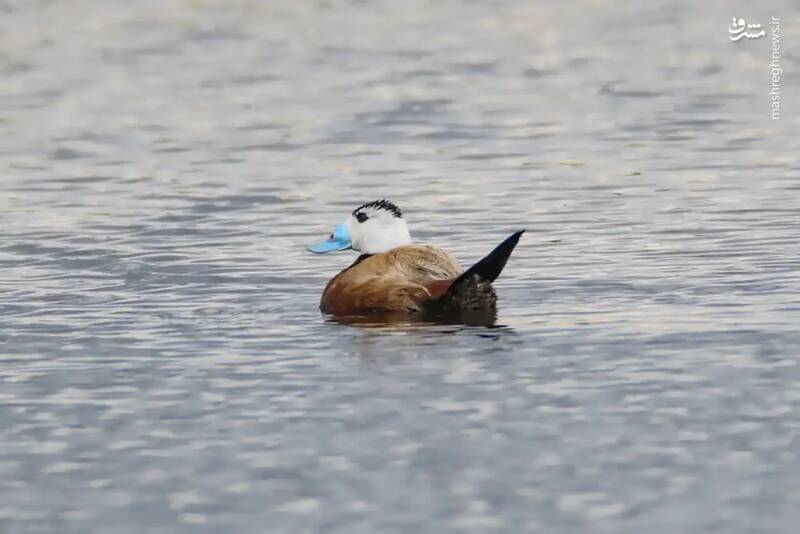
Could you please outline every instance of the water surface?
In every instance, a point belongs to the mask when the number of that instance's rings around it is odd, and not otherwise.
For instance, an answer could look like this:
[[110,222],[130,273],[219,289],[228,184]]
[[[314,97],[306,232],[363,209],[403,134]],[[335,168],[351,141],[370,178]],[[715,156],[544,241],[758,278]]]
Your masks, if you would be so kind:
[[[629,6],[600,2],[266,2],[9,1],[0,10],[0,167],[0,529],[4,532],[521,532],[792,532],[800,519],[800,159],[797,77],[800,18],[791,3],[650,2]],[[324,236],[357,205],[384,196],[402,206],[417,241],[445,245],[467,266],[515,229],[528,229],[497,285],[500,303],[497,327],[403,323],[341,324],[317,311],[325,281],[355,258],[351,253],[310,256],[303,246]],[[769,120],[769,41],[729,42],[727,25],[734,14],[765,25],[774,14],[784,20],[783,118]]]

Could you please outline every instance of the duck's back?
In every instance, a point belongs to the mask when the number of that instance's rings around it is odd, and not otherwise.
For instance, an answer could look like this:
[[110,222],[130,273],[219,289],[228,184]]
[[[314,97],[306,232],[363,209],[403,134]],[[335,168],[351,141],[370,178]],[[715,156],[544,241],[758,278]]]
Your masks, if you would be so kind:
[[407,245],[383,253],[359,258],[354,264],[341,272],[329,282],[323,294],[320,305],[322,311],[338,314],[355,314],[378,311],[395,312],[418,312],[425,302],[437,297],[446,290],[450,282],[464,272],[450,254],[436,247],[424,245]]

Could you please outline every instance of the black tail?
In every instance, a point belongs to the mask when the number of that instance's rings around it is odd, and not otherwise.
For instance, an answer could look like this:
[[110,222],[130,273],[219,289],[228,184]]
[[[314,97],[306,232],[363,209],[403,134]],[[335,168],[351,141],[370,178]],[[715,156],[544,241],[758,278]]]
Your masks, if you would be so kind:
[[457,278],[448,288],[447,294],[451,295],[458,291],[459,287],[467,281],[476,276],[481,279],[492,283],[501,273],[507,261],[525,230],[521,230],[514,233],[507,238],[490,253],[471,267]]

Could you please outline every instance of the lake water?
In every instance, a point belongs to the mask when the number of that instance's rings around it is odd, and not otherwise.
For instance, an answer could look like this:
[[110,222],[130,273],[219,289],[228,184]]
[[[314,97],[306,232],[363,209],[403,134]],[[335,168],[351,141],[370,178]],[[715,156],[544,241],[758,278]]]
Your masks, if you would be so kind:
[[[0,5],[0,530],[5,533],[274,532],[795,532],[800,518],[800,93],[800,14],[793,2],[559,2],[318,2],[21,0]],[[339,325],[316,308],[325,282],[356,257],[350,252],[313,257],[304,246],[323,237],[357,205],[384,196],[402,207],[416,240],[443,245],[468,266],[516,228],[529,229],[496,285],[500,301],[497,327],[420,324]],[[781,120],[770,119],[770,38],[729,41],[729,23],[735,15],[769,28],[772,15],[782,19]]]

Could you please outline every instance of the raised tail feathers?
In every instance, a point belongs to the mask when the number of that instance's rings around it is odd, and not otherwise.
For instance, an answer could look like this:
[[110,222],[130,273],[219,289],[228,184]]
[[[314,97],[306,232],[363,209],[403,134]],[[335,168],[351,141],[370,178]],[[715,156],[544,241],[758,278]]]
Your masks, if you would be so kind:
[[449,287],[447,293],[452,294],[458,291],[459,287],[475,277],[490,283],[497,279],[506,265],[507,261],[525,230],[523,229],[512,234],[501,243],[486,256],[471,267],[452,282]]
[[428,288],[433,298],[426,305],[426,312],[435,316],[477,312],[495,314],[496,296],[491,284],[501,273],[508,259],[525,230],[521,230],[508,237],[491,252],[454,280],[443,280],[434,282]]

